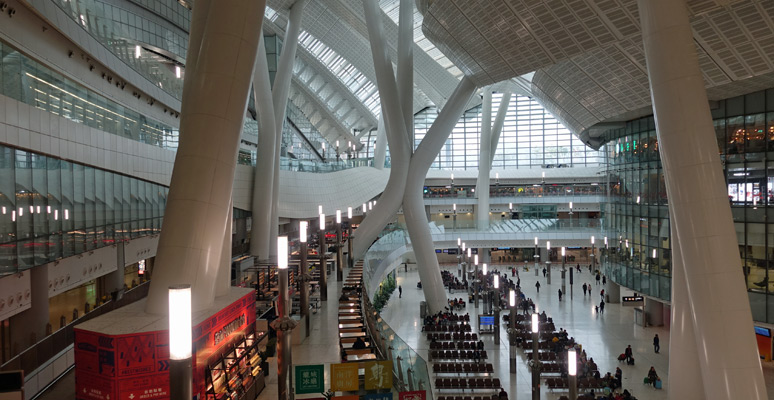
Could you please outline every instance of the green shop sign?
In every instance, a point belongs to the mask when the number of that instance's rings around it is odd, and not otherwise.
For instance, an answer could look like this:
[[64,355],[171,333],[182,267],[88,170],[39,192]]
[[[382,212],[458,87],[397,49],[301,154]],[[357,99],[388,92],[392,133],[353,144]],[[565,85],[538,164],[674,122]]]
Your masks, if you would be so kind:
[[295,368],[296,394],[323,393],[324,391],[324,365],[297,365]]

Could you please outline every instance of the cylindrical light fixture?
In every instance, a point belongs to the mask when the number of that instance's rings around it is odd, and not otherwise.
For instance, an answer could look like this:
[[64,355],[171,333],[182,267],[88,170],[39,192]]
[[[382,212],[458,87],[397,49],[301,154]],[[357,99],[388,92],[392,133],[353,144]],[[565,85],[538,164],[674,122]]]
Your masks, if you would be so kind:
[[363,209],[361,209],[364,214],[367,210],[367,204],[365,203],[363,203],[362,208]]
[[[464,241],[462,244],[462,251],[465,252],[466,250],[466,244]],[[468,254],[468,258],[470,255],[471,254]]]
[[595,243],[595,236],[591,236],[591,244],[594,245]]
[[652,256],[653,258],[657,258],[657,249],[654,248],[652,251]]
[[299,221],[299,240],[302,244],[307,242],[307,236],[308,222],[306,221]]
[[468,248],[467,251],[467,257],[470,258],[472,254],[471,248]]
[[456,214],[457,207],[455,202],[453,205],[453,210]]
[[169,351],[170,359],[175,360],[184,360],[192,357],[192,327],[191,304],[191,284],[181,284],[169,286]]
[[534,237],[534,242],[537,247],[538,244],[538,237]]
[[322,205],[318,205],[318,215],[321,214],[323,214],[323,207]]
[[488,272],[488,268],[487,263],[483,263],[482,268],[483,275],[485,275],[486,276]]
[[353,215],[353,211],[352,207],[348,207],[347,210],[347,217],[348,219],[352,219]]
[[458,237],[457,243],[459,248],[460,245],[461,247],[461,238]]
[[325,214],[322,214],[322,212],[319,216],[319,228],[320,230],[324,230],[325,228]]
[[341,210],[336,210],[336,223],[339,224],[341,223]]
[[604,239],[604,243],[606,247],[608,244],[608,237],[605,236]]
[[515,307],[516,303],[516,295],[514,290],[512,288],[509,292],[509,306],[511,307]]
[[368,210],[371,211],[373,207],[373,202],[370,202],[369,200],[368,206]]
[[571,376],[576,376],[577,374],[577,355],[575,350],[569,350],[568,353],[568,374]]
[[499,289],[499,275],[497,274],[495,274],[493,284],[495,289]]
[[511,210],[512,212],[513,207],[513,203],[511,203],[513,202],[509,203],[509,210]]
[[454,174],[452,172],[450,175],[450,179],[453,183],[454,178]]
[[474,264],[477,266],[479,264],[479,260],[478,255],[477,253],[475,256],[474,254]]
[[279,236],[278,239],[278,246],[277,250],[278,262],[278,269],[288,269],[288,236]]
[[547,245],[546,246],[547,250],[550,250],[551,246],[550,245],[550,241],[547,241]]
[[567,254],[566,253],[565,247],[561,247],[561,254],[563,257]]
[[538,332],[539,324],[538,315],[537,313],[533,313],[532,316],[532,326],[531,324],[532,329],[532,333],[536,333]]

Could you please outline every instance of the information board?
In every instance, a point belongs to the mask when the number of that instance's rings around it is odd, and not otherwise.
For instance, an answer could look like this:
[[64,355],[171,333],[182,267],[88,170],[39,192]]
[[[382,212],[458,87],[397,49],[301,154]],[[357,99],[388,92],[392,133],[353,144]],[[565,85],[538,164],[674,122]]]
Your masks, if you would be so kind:
[[296,394],[322,393],[325,391],[324,386],[324,365],[297,365],[295,368],[296,390]]

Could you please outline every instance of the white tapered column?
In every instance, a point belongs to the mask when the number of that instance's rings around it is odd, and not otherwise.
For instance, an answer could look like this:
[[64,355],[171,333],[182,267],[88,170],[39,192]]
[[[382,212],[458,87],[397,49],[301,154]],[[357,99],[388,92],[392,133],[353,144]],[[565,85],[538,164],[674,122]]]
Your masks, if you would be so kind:
[[209,7],[207,18],[194,17],[191,30],[203,29],[194,74],[186,73],[180,128],[180,142],[170,183],[170,188],[164,220],[164,229],[159,240],[153,277],[146,305],[147,313],[168,314],[168,287],[174,284],[192,284],[193,310],[204,309],[213,303],[223,241],[227,226],[227,219],[239,143],[256,56],[266,1],[234,0],[229,7]]
[[383,169],[385,165],[387,144],[387,138],[385,130],[384,119],[384,113],[381,113],[379,118],[377,131],[377,135],[374,152],[374,167],[379,170]]
[[[722,168],[718,157],[714,129],[685,0],[638,0],[638,5],[661,158],[669,201],[683,263],[688,297],[692,310],[699,361],[706,399],[766,399],[767,395],[755,339],[749,301],[743,279],[737,239],[731,215]],[[723,295],[718,297],[718,288],[722,288]]]
[[470,78],[464,76],[455,90],[411,158],[410,172],[407,179],[403,205],[404,216],[416,259],[420,278],[430,313],[440,312],[448,305],[438,262],[425,210],[423,196],[423,187],[428,169],[440,151],[463,112],[466,104],[474,93],[476,86]]
[[493,159],[495,155],[500,136],[504,125],[504,121],[509,107],[511,97],[511,93],[506,91],[507,92],[503,92],[499,107],[492,128],[490,143],[490,161],[489,165],[491,170]]
[[273,188],[275,157],[279,157],[275,152],[277,137],[271,90],[271,86],[263,34],[261,34],[253,77],[253,85],[255,105],[258,114],[259,132],[259,142],[256,167],[254,171],[253,193],[251,206],[252,210],[252,227],[250,249],[251,255],[261,260],[269,258],[271,230],[271,208],[273,196]]
[[694,326],[692,308],[688,298],[684,268],[680,251],[680,246],[673,225],[671,225],[672,271],[672,285],[671,290],[672,317],[670,329],[669,350],[669,383],[667,390],[669,400],[695,399],[705,399],[704,388],[699,363]]
[[[301,19],[306,0],[298,0],[291,6],[282,48],[272,91],[273,107],[276,137],[273,175],[270,232],[269,243],[277,243],[279,219],[278,214],[280,157],[282,139],[282,130],[285,118],[290,84],[293,72],[293,68],[300,30]],[[269,246],[269,257],[273,260],[276,256],[276,246]]]
[[376,0],[364,0],[364,13],[368,30],[374,64],[388,141],[391,154],[391,166],[389,178],[382,195],[379,200],[379,207],[368,214],[358,228],[358,234],[354,240],[354,260],[360,259],[382,230],[395,216],[401,205],[411,157],[411,151],[405,130],[404,117],[400,105],[397,87],[391,61],[388,57],[381,17],[381,10]]
[[483,89],[481,131],[479,145],[479,157],[478,176],[476,188],[476,196],[478,200],[476,210],[476,225],[478,230],[485,230],[489,228],[489,191],[491,152],[491,126],[492,96],[491,88],[487,87]]
[[233,215],[233,199],[230,201],[228,215],[226,223],[226,231],[222,241],[221,259],[219,265],[219,271],[217,276],[216,289],[216,296],[221,296],[229,293],[231,286],[231,267],[232,245]]
[[398,92],[408,141],[410,145],[409,150],[413,150],[413,117],[413,96],[414,90],[413,86],[414,78],[413,52],[414,40],[414,0],[400,0],[399,11],[397,61],[397,78]]

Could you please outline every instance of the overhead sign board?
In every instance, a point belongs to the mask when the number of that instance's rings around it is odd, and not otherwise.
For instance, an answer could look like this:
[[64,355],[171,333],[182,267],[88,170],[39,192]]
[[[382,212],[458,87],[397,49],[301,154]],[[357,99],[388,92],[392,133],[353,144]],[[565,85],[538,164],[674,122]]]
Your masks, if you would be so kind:
[[642,296],[623,296],[622,295],[621,302],[623,306],[634,307],[643,306],[644,304],[644,297]]

